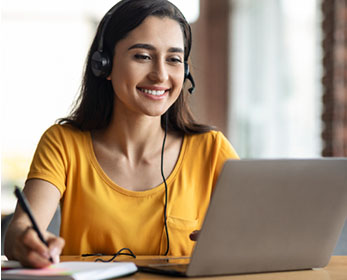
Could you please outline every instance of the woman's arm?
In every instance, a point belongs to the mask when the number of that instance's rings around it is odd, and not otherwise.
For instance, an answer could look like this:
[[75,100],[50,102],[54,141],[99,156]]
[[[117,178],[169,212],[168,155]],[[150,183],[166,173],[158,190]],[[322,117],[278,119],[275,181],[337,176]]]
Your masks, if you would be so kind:
[[52,257],[55,262],[59,262],[59,256],[64,246],[64,240],[46,231],[47,228],[57,208],[60,198],[60,193],[56,187],[50,183],[46,181],[38,179],[31,179],[26,183],[23,191],[30,205],[32,212],[39,227],[49,245],[48,249],[40,240],[36,233],[31,227],[31,223],[29,219],[22,209],[17,205],[12,221],[9,226],[5,238],[5,254],[8,258],[20,261],[24,266],[37,267],[44,267],[50,264],[49,258]]

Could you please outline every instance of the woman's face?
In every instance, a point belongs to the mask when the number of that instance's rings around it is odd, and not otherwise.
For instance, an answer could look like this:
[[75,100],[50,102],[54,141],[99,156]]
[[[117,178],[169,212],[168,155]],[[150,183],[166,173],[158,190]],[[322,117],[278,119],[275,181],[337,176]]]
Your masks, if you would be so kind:
[[130,113],[151,116],[160,116],[167,111],[170,106],[175,102],[181,91],[184,80],[184,41],[182,31],[178,22],[167,17],[162,18],[153,16],[149,16],[136,28],[129,33],[127,37],[118,42],[115,48],[115,52],[112,71],[108,79],[112,81],[113,88],[115,93],[115,101],[116,111],[126,114]]

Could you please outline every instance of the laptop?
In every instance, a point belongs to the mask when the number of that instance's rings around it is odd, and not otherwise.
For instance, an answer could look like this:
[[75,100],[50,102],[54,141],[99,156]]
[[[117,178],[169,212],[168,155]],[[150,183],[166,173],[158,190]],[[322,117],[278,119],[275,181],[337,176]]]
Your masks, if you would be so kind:
[[202,227],[191,258],[168,258],[159,260],[143,261],[137,264],[141,271],[185,276],[189,277],[254,273],[311,269],[323,267],[327,265],[338,240],[347,216],[347,158],[320,158],[318,159],[283,159],[235,160],[226,161],[219,177]]

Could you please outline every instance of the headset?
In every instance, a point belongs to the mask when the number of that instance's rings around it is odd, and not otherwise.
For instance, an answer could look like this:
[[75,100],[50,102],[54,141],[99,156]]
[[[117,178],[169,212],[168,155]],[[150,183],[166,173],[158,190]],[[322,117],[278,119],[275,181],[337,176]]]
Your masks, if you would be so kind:
[[[111,72],[112,68],[112,61],[111,56],[103,49],[104,37],[105,31],[110,20],[112,16],[119,6],[117,3],[105,16],[101,28],[98,43],[98,47],[96,51],[92,54],[91,61],[91,69],[95,77],[105,78],[109,76]],[[189,65],[186,59],[184,62],[184,82],[187,78],[190,82],[191,86],[188,90],[191,95],[195,91],[195,83],[193,78],[189,70]]]

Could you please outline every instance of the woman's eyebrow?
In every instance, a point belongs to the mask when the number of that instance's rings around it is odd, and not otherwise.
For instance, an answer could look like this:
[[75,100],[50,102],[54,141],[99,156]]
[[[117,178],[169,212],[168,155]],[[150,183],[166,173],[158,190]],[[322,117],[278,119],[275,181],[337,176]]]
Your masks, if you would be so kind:
[[155,47],[152,45],[148,44],[138,43],[139,44],[135,44],[128,48],[128,50],[135,49],[142,49],[151,50],[155,50]]
[[172,47],[173,48],[169,48],[168,52],[175,53],[184,53],[184,50],[182,48]]
[[[152,51],[157,49],[153,46],[153,45],[141,43],[137,43],[139,44],[135,44],[128,48],[128,50],[135,49],[141,49],[152,50]],[[181,48],[176,47],[172,47],[168,49],[168,52],[173,53],[184,53],[184,50]]]

